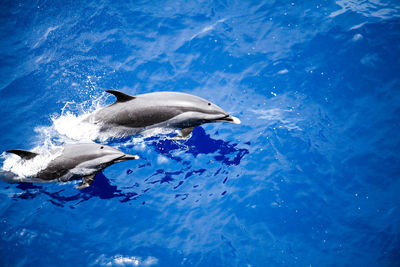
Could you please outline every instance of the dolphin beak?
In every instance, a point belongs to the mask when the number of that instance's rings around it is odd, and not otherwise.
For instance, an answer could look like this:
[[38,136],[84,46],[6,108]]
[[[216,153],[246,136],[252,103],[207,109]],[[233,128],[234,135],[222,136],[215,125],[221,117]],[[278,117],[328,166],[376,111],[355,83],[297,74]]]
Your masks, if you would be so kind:
[[139,159],[139,156],[138,155],[124,154],[124,155],[119,158],[118,158],[116,162],[120,162],[130,160],[134,160]]
[[230,123],[237,124],[241,124],[241,122],[239,118],[232,116],[228,116],[226,121]]
[[226,115],[225,117],[215,120],[216,121],[226,122],[236,124],[241,124],[241,122],[239,118],[229,115]]

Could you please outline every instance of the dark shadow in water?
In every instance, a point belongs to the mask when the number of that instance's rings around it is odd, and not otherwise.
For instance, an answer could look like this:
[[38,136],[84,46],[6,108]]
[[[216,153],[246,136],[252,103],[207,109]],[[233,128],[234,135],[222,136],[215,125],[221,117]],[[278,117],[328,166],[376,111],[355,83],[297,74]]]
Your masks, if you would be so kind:
[[15,187],[22,190],[25,192],[18,194],[14,195],[13,198],[14,199],[20,198],[21,199],[32,199],[41,193],[42,186],[38,186],[30,183],[20,183]]
[[[179,150],[184,150],[195,157],[201,154],[219,153],[213,157],[217,161],[219,161],[226,165],[239,165],[242,158],[249,153],[247,149],[237,148],[237,144],[219,139],[212,139],[208,133],[207,135],[203,128],[199,126],[194,128],[192,135],[188,140],[171,140],[177,133],[172,133],[167,135],[155,136],[145,138],[144,142],[155,148],[156,152],[164,156],[177,161],[182,161],[182,158],[173,155],[170,153]],[[117,146],[131,141],[131,137],[120,138],[110,139],[106,144],[110,146]],[[184,162],[188,164],[191,162]]]
[[175,140],[165,139],[161,140],[151,139],[145,141],[153,140],[157,140],[150,145],[155,147],[156,152],[177,161],[182,161],[182,158],[174,156],[170,153],[179,149],[186,150],[186,153],[192,154],[195,157],[201,154],[219,153],[213,157],[217,161],[219,161],[226,165],[239,165],[242,158],[250,152],[247,149],[237,148],[237,144],[233,144],[227,141],[212,139],[209,134],[206,134],[205,130],[201,127],[197,127],[193,130],[192,137],[187,140],[173,141]]
[[[162,169],[155,170],[151,176],[147,177],[144,181],[149,186],[144,189],[140,189],[138,184],[128,187],[118,189],[118,187],[111,184],[102,172],[98,173],[93,183],[87,188],[81,190],[73,189],[65,189],[55,192],[50,192],[46,191],[46,186],[27,183],[20,183],[15,187],[23,191],[14,195],[13,199],[31,199],[41,194],[49,196],[48,201],[55,205],[62,207],[68,204],[70,208],[75,208],[77,205],[94,197],[102,199],[120,198],[119,202],[127,202],[136,199],[149,190],[153,184],[172,183],[177,181],[176,177],[181,180],[172,188],[176,189],[182,185],[186,179],[196,173],[201,174],[205,172],[205,169],[191,170],[190,162],[182,162],[187,166],[178,171],[169,172]],[[157,153],[178,161],[182,161],[182,158],[174,156],[171,154],[177,150],[182,150],[196,157],[200,154],[213,154],[214,159],[226,165],[239,165],[242,158],[249,153],[247,149],[237,148],[237,144],[232,144],[226,141],[213,139],[200,127],[196,127],[193,132],[192,137],[187,140],[175,141],[168,139],[160,139],[160,137],[150,137],[145,140],[154,148]],[[175,198],[186,199],[188,194],[177,194]],[[128,175],[132,171],[128,171]]]
[[127,201],[136,199],[139,195],[138,193],[134,192],[122,192],[124,191],[118,189],[117,186],[111,185],[109,181],[104,175],[102,172],[98,174],[97,174],[96,178],[90,187],[81,190],[81,193],[84,194],[88,195],[91,197],[98,197],[102,199],[108,199],[116,197],[121,197],[121,202],[127,202]]
[[73,201],[78,201],[70,205],[71,208],[73,208],[77,205],[92,198],[93,197],[97,197],[101,199],[108,199],[117,197],[121,197],[120,202],[127,202],[131,200],[135,200],[140,195],[135,192],[124,192],[120,190],[115,186],[111,185],[109,181],[102,172],[101,172],[96,175],[96,178],[90,187],[80,190],[76,189],[76,194],[68,195],[64,195],[65,189],[55,192],[48,192],[44,186],[27,183],[20,183],[15,187],[23,191],[22,193],[18,193],[13,196],[13,199],[32,199],[41,194],[44,194],[50,197],[48,201],[57,206],[63,207],[67,204]]

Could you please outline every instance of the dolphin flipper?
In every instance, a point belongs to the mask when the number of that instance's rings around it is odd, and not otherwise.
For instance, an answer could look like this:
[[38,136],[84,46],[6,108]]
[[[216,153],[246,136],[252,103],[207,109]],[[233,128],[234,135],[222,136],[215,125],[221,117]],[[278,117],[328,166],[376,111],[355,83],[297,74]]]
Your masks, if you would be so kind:
[[187,138],[192,132],[194,128],[195,127],[187,127],[189,128],[184,128],[180,130],[180,131],[176,136],[171,139],[173,140],[181,140]]
[[23,159],[28,160],[33,158],[37,156],[39,154],[30,151],[18,149],[12,149],[14,150],[9,150],[5,151],[8,153],[12,153],[15,154],[19,156]]
[[82,181],[79,185],[74,188],[78,189],[83,189],[89,187],[94,180],[97,173],[84,177]]
[[126,102],[130,100],[135,99],[135,97],[121,92],[116,90],[106,90],[106,92],[112,94],[117,98],[116,102]]

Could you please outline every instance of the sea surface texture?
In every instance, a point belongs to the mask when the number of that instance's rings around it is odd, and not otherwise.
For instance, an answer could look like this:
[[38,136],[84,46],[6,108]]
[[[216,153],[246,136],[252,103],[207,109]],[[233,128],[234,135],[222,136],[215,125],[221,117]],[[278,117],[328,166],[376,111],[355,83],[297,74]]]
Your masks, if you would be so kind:
[[[0,22],[0,167],[25,176],[44,166],[23,165],[17,157],[3,152],[10,149],[27,149],[43,153],[67,143],[100,142],[140,156],[139,160],[117,163],[98,174],[92,186],[82,190],[74,189],[80,181],[40,184],[0,182],[0,266],[400,266],[400,4],[398,0],[272,1],[89,1],[1,1]],[[205,98],[242,120],[242,124],[216,123],[197,127],[186,141],[172,141],[170,132],[116,139],[98,135],[95,128],[82,123],[86,115],[116,100],[104,90],[119,90],[132,95],[161,91],[185,92]]]

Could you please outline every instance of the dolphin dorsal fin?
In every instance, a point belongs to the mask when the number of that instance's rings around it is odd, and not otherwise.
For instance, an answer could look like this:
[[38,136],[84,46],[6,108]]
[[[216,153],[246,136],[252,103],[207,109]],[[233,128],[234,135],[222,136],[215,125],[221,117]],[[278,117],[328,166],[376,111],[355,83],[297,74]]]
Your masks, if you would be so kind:
[[19,156],[23,159],[24,159],[28,160],[33,158],[37,156],[38,154],[34,152],[18,149],[12,149],[14,150],[9,150],[5,151],[8,153],[12,153],[15,154]]
[[117,99],[116,103],[117,102],[125,102],[136,98],[134,97],[116,90],[107,90],[106,92],[114,95]]

